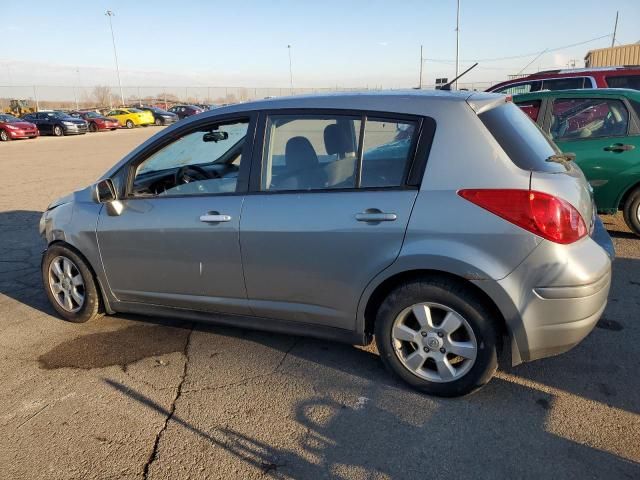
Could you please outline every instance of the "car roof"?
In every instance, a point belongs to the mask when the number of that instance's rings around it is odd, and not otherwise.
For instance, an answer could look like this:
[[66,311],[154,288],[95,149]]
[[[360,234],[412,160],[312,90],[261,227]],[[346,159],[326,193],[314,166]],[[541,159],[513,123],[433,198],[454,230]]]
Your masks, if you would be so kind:
[[514,95],[513,96],[513,101],[524,101],[543,98],[546,97],[559,97],[557,96],[576,98],[583,98],[587,97],[591,98],[596,97],[623,97],[630,98],[637,101],[640,101],[640,91],[632,89],[618,88],[601,88],[597,89],[577,89],[565,90],[543,91]]
[[257,100],[248,102],[228,105],[201,114],[200,118],[208,116],[218,116],[222,114],[260,110],[291,109],[303,109],[310,108],[317,109],[364,110],[403,113],[420,113],[421,107],[432,102],[465,102],[471,99],[477,102],[491,102],[504,99],[505,95],[491,93],[468,91],[421,90],[413,89],[411,90],[390,90],[312,94],[298,95]]

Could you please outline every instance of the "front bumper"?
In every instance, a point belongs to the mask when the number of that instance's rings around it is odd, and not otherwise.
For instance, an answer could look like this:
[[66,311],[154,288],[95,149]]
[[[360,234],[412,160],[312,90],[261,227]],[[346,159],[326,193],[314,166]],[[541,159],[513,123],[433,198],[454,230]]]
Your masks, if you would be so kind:
[[16,130],[6,129],[8,134],[11,139],[30,138],[39,136],[39,132],[36,127],[33,129],[22,129]]
[[492,297],[504,315],[511,338],[513,365],[563,353],[574,347],[592,331],[606,306],[611,282],[611,264],[615,254],[612,242],[601,221],[598,217],[591,236],[570,245],[559,245],[545,240],[510,274],[502,280],[490,282],[482,281],[475,282]]
[[83,134],[87,133],[88,129],[88,125],[73,124],[75,125],[64,125],[63,123],[63,130],[65,135]]
[[176,116],[177,117],[164,117],[162,116],[158,118],[160,118],[162,122],[162,125],[169,125],[177,122],[180,119]]

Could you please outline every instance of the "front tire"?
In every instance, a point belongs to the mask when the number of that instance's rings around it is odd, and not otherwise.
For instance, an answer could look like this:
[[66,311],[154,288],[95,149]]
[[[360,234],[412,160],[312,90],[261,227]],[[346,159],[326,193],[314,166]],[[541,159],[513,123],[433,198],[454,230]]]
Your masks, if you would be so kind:
[[623,207],[623,215],[626,224],[634,234],[640,236],[640,187],[636,187],[628,196]]
[[89,131],[94,133],[98,131],[99,130],[97,125],[95,122],[91,122],[88,129]]
[[154,122],[156,126],[162,126],[164,124],[161,118],[156,118]]
[[386,367],[415,389],[437,396],[452,397],[468,394],[483,386],[491,379],[497,368],[497,355],[498,333],[494,317],[476,293],[463,283],[445,278],[429,277],[404,283],[394,289],[383,302],[378,311],[375,326],[376,341],[381,358]]
[[83,323],[101,316],[101,300],[94,277],[85,260],[72,250],[61,245],[53,245],[45,252],[42,263],[42,275],[45,291],[50,302],[58,314],[66,320],[75,323]]
[[131,120],[127,120],[125,125],[126,125],[127,130],[128,129],[130,129],[134,128],[135,125],[134,124]]
[[64,135],[64,131],[62,127],[59,125],[55,125],[53,128],[53,135],[57,137],[60,137]]
[[8,133],[4,130],[0,130],[0,141],[6,142],[11,140],[11,138]]

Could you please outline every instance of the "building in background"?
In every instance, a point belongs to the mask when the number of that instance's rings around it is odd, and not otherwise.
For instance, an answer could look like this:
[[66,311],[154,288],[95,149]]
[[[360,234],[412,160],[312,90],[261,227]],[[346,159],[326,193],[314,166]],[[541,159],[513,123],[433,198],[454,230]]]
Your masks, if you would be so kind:
[[640,42],[637,43],[599,49],[589,51],[585,57],[585,68],[596,67],[618,66],[629,65],[640,65]]

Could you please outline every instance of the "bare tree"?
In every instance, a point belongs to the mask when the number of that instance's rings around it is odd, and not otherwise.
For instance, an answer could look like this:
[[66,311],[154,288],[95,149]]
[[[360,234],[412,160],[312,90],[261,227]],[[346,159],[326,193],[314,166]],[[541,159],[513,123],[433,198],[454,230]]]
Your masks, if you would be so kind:
[[98,107],[104,107],[111,106],[112,102],[112,95],[110,87],[104,86],[95,86],[92,92],[92,96]]

